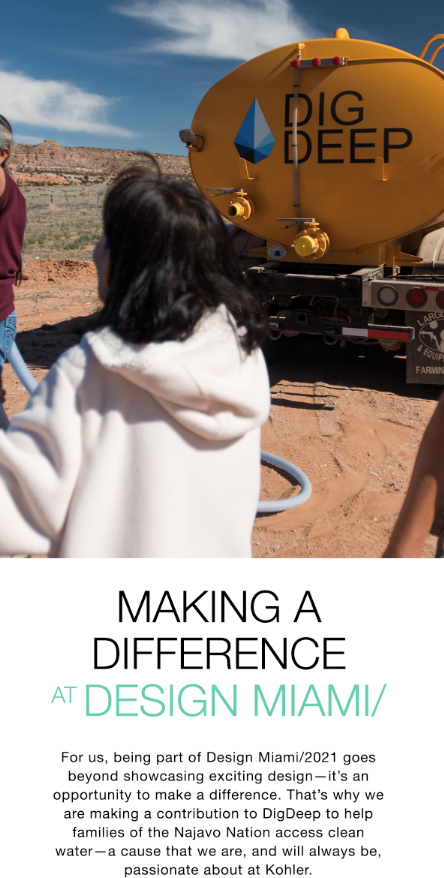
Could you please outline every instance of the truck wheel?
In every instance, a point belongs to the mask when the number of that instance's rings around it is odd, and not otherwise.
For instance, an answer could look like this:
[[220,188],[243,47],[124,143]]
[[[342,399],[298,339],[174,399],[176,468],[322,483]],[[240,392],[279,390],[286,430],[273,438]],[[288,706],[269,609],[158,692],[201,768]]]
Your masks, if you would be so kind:
[[399,350],[404,347],[404,342],[393,339],[378,339],[379,344],[385,351],[390,352],[395,352]]

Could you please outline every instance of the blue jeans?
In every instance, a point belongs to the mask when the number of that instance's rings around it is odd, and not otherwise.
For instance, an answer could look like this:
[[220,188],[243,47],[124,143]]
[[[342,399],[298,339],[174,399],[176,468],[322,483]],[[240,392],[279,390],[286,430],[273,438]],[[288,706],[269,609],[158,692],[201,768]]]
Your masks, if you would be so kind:
[[16,315],[14,311],[0,323],[0,371],[10,352],[16,335]]

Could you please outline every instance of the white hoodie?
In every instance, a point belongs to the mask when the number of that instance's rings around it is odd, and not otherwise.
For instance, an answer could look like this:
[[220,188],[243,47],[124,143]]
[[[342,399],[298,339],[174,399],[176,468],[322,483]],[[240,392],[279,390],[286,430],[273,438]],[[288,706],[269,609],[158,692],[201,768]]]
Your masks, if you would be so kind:
[[250,357],[242,351],[232,318],[223,307],[203,319],[189,339],[144,345],[128,344],[107,328],[86,334],[80,343],[60,357],[31,398],[24,412],[14,417],[6,433],[0,430],[0,555],[48,554],[52,557],[250,557],[251,534],[260,488],[260,426],[268,417],[270,400],[268,377],[262,353],[256,350]]

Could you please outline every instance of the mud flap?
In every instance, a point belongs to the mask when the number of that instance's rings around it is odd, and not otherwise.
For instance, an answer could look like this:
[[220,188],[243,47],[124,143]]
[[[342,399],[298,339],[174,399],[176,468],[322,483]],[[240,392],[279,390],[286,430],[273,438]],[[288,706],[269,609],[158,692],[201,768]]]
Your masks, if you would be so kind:
[[415,328],[415,336],[412,342],[406,344],[406,382],[411,383],[444,385],[444,314],[440,312],[410,312],[405,312],[405,323]]

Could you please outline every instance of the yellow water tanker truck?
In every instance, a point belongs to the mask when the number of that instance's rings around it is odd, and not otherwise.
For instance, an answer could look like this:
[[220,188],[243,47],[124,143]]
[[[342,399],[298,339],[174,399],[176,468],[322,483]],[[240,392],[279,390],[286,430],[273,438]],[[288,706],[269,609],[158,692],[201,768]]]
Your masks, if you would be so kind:
[[272,335],[322,334],[327,344],[376,340],[389,351],[406,346],[408,383],[444,383],[444,73],[435,66],[436,55],[444,45],[444,34],[432,37],[419,57],[389,46],[351,38],[342,27],[332,37],[295,43],[269,51],[239,66],[213,86],[200,103],[190,127],[179,134],[188,147],[191,169],[197,185],[231,224],[232,241],[256,290],[267,305]]

